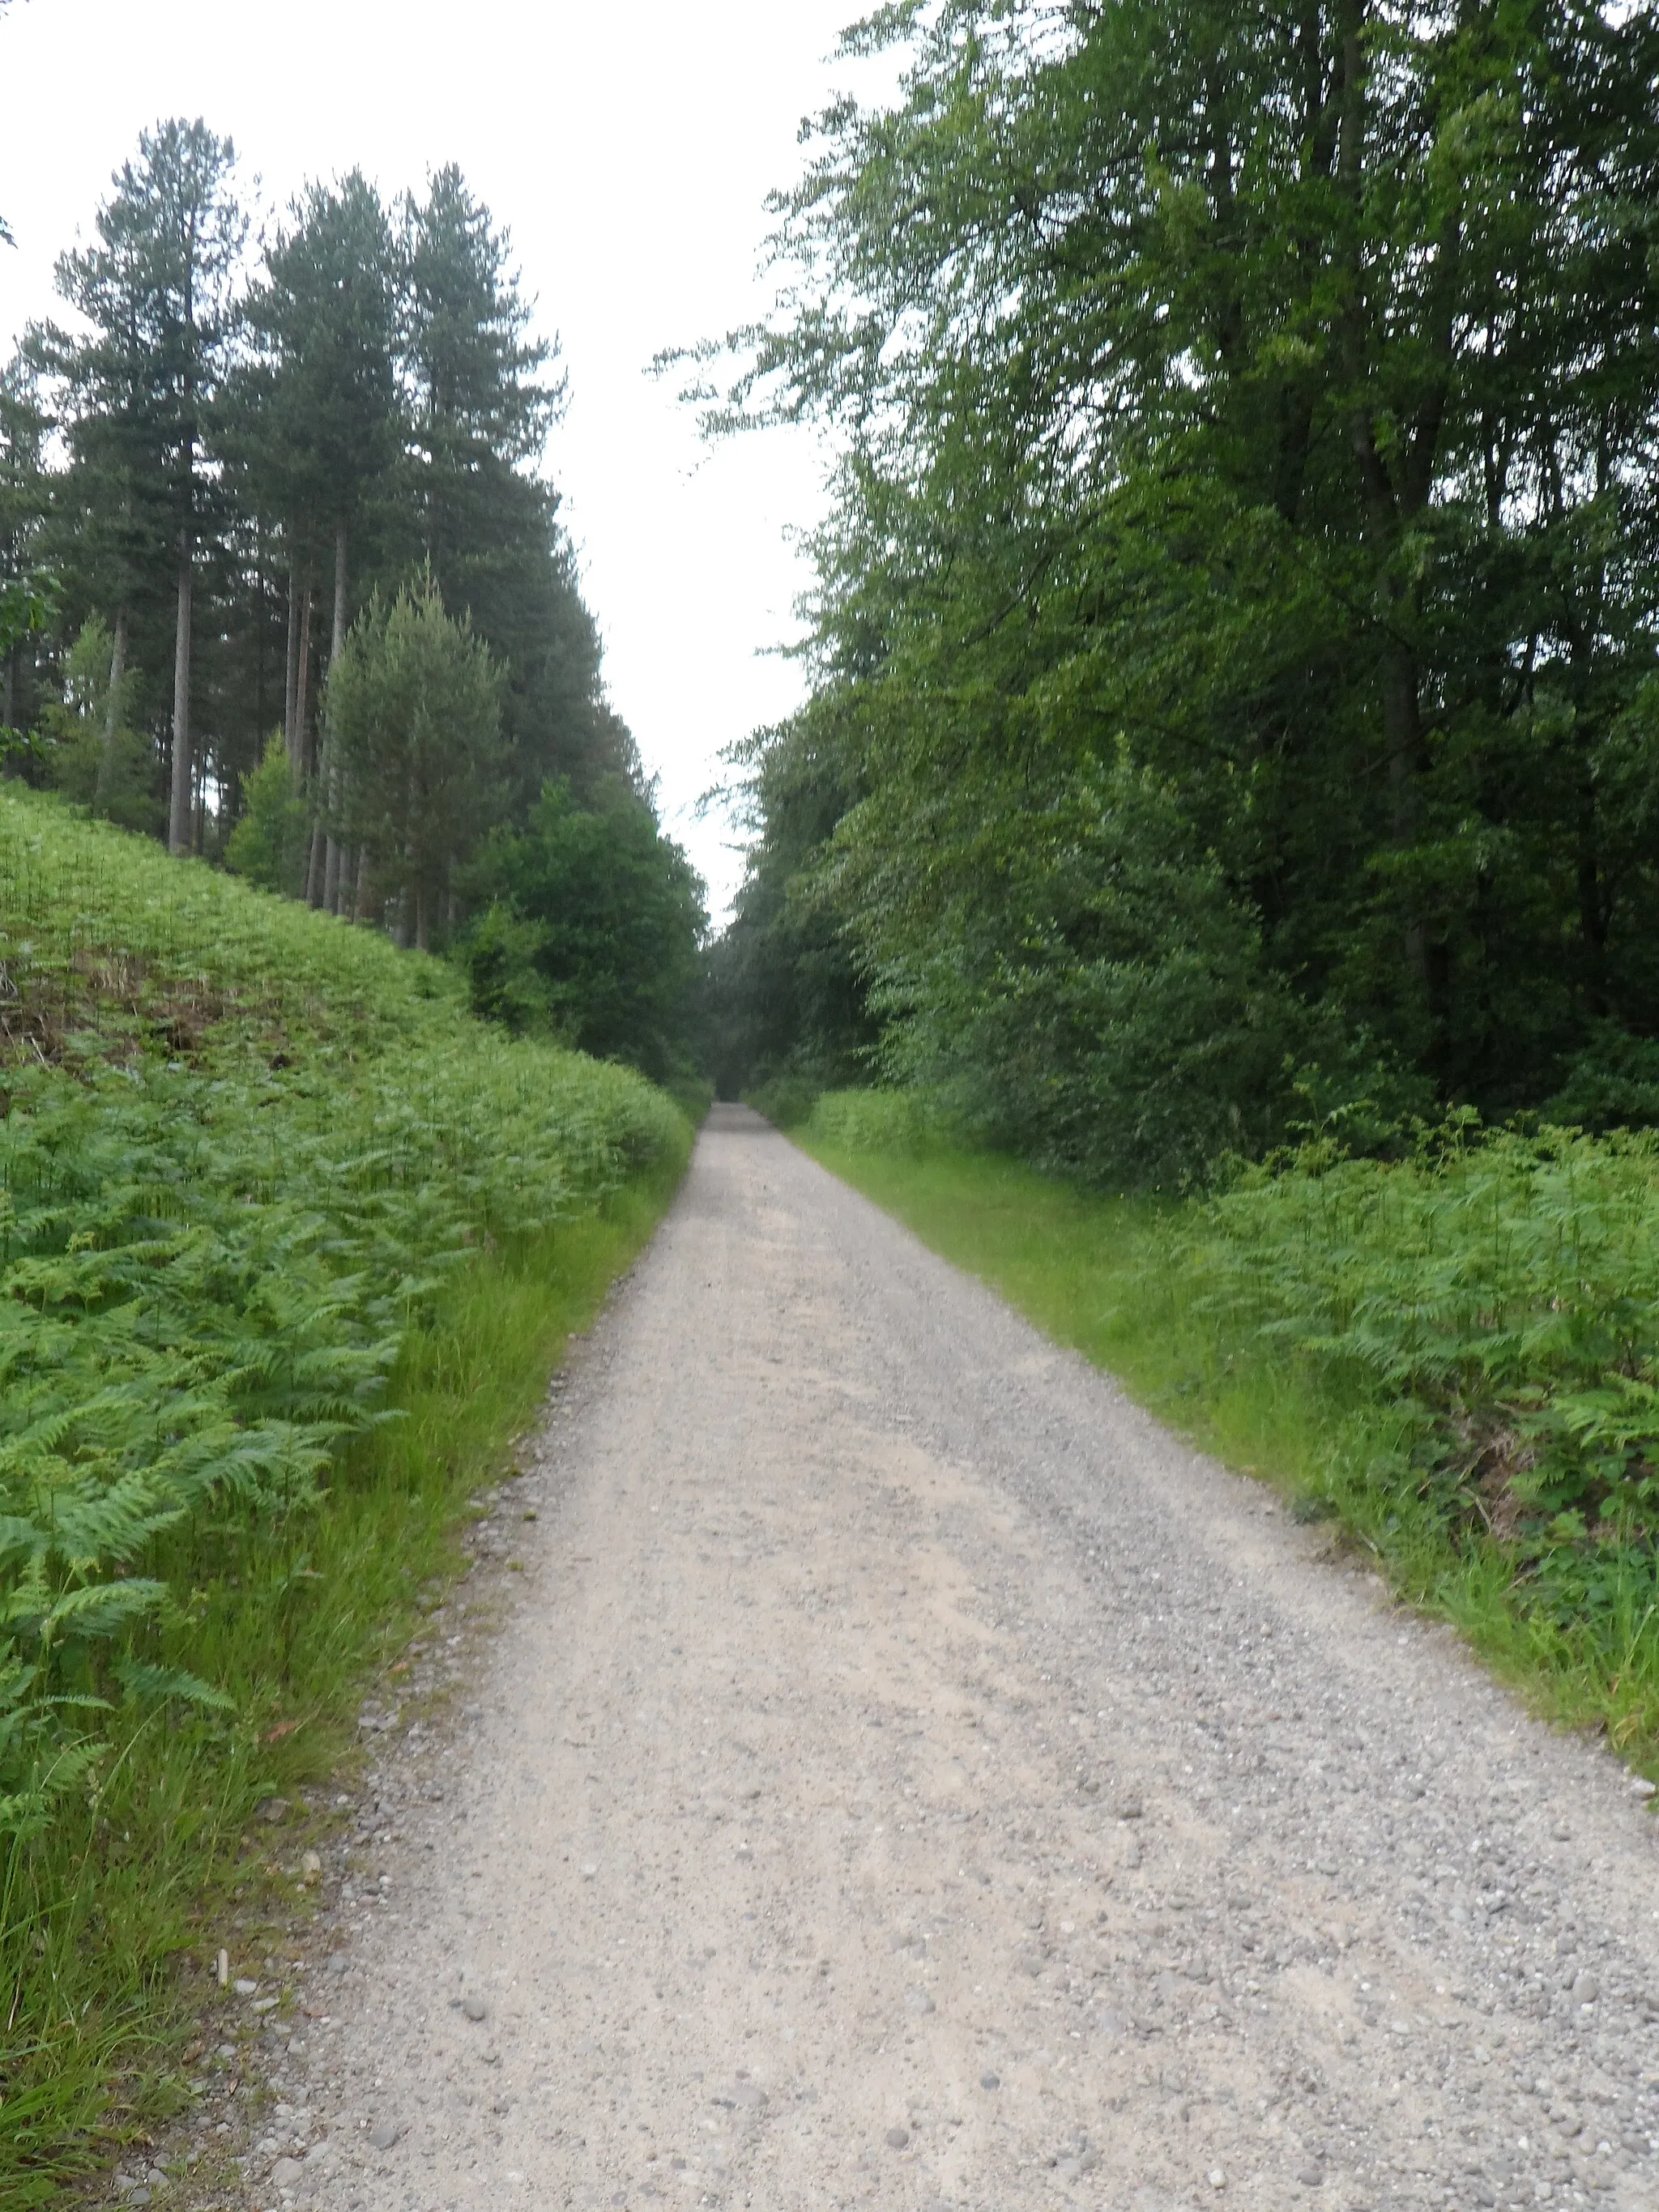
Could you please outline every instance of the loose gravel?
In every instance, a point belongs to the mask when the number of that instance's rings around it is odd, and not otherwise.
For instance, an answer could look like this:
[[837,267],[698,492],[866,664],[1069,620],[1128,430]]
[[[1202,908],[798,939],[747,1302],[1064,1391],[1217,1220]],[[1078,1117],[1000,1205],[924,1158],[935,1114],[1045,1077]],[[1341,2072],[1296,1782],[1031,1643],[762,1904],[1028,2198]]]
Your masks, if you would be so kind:
[[[380,1750],[349,1856],[321,1867],[328,1958],[258,2031],[269,2102],[243,2162],[245,2205],[430,2212],[489,2206],[1030,2207],[1464,2208],[1520,2205],[1659,2206],[1659,1852],[1653,1820],[1616,1759],[1529,1720],[1441,1631],[1417,1623],[1255,1487],[1206,1462],[748,1114],[712,1116],[681,1199],[477,1532],[484,1577],[520,1593],[448,1721],[382,1700],[363,1715]],[[418,1650],[410,1692],[442,1690],[466,1661],[465,1624],[450,1604]]]

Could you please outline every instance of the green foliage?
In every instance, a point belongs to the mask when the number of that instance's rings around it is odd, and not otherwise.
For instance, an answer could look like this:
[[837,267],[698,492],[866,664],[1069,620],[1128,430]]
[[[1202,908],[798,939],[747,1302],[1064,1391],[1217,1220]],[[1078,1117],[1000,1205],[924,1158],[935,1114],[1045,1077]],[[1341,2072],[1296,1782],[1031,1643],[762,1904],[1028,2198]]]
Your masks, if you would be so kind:
[[41,732],[49,749],[50,783],[70,799],[126,829],[153,832],[158,825],[155,787],[155,757],[149,738],[133,725],[135,680],[128,672],[112,684],[112,636],[100,617],[94,615],[83,627],[62,665],[62,701],[47,702],[41,716]]
[[[72,315],[30,330],[0,373],[0,606],[49,571],[62,583],[54,605],[0,651],[0,718],[20,734],[2,743],[13,772],[46,783],[64,761],[32,734],[59,692],[62,660],[88,620],[107,625],[125,675],[125,725],[146,740],[154,786],[143,823],[135,805],[116,810],[131,827],[156,825],[169,776],[175,703],[194,705],[191,775],[176,778],[170,825],[181,848],[222,851],[278,709],[314,839],[299,891],[357,920],[378,912],[357,852],[326,847],[327,831],[398,799],[344,789],[320,709],[335,644],[378,589],[385,601],[425,574],[488,646],[499,675],[499,736],[487,805],[459,823],[471,847],[501,813],[521,824],[549,775],[566,775],[582,793],[618,775],[644,789],[636,746],[603,694],[600,646],[542,451],[562,395],[512,264],[507,237],[451,167],[418,194],[386,201],[357,172],[304,187],[251,257],[234,189],[232,149],[201,124],[174,118],[145,132],[58,276]],[[192,600],[191,673],[185,702],[173,701],[177,610],[185,580]],[[451,927],[450,892],[441,887],[433,936]]]
[[1411,1420],[1412,1460],[1424,1497],[1457,1539],[1480,1527],[1503,1540],[1536,1601],[1576,1613],[1598,1566],[1652,1574],[1659,1527],[1659,1144],[1646,1134],[1597,1140],[1548,1128],[1528,1137],[1453,1127],[1433,1135],[1419,1158],[1391,1164],[1334,1157],[1320,1145],[1244,1176],[1212,1206],[1208,1255],[1231,1324],[1291,1347],[1301,1360],[1345,1369]]
[[520,925],[510,939],[498,914],[465,953],[479,1012],[493,990],[524,994],[526,968],[542,979],[551,1018],[571,1042],[596,1056],[624,1060],[660,1080],[684,1068],[690,1060],[706,920],[700,880],[679,846],[664,836],[649,805],[630,787],[616,782],[583,805],[565,782],[547,785],[523,835],[501,841],[485,858],[477,879],[508,903]]
[[243,810],[226,848],[224,858],[227,868],[262,889],[299,896],[311,841],[308,810],[295,781],[289,752],[280,730],[269,738],[262,763],[244,781]]
[[[341,1443],[372,1425],[387,1373],[447,1277],[484,1236],[533,1233],[599,1200],[629,1168],[668,1144],[672,1111],[628,1076],[467,1027],[441,977],[374,941],[349,937],[274,981],[272,910],[224,882],[167,878],[144,848],[83,838],[16,796],[0,804],[0,884],[9,1107],[0,1133],[0,1795],[14,1830],[43,1819],[68,1759],[102,1740],[98,1705],[143,1691],[183,1696],[189,1628],[167,1587],[143,1571],[164,1534],[193,1531],[191,1568],[312,1516]],[[169,1671],[117,1674],[118,1658]]]
[[732,1098],[787,1079],[814,1091],[858,1079],[879,1036],[835,902],[813,863],[859,793],[848,732],[826,707],[739,744],[730,753],[742,819],[756,836],[729,926],[709,951],[704,1043],[720,1095]]
[[799,1140],[951,1258],[993,1283],[1042,1327],[1121,1376],[1143,1401],[1236,1466],[1279,1482],[1304,1518],[1328,1517],[1378,1559],[1405,1595],[1454,1620],[1486,1657],[1561,1717],[1600,1726],[1646,1759],[1659,1759],[1659,1150],[1649,1136],[1601,1140],[1552,1129],[1529,1139],[1453,1122],[1409,1158],[1389,1163],[1343,1157],[1328,1139],[1243,1175],[1211,1200],[1103,1197],[994,1152],[968,1150],[929,1097],[858,1091],[820,1098]]
[[867,1089],[823,1093],[812,1103],[810,1112],[800,1117],[811,1140],[838,1153],[878,1156],[897,1160],[920,1158],[961,1139],[960,1129],[936,1097],[911,1089]]
[[350,1754],[350,1717],[367,1664],[394,1656],[420,1577],[452,1571],[447,1532],[539,1402],[558,1352],[645,1237],[684,1165],[689,1133],[680,1114],[635,1077],[471,1022],[453,971],[71,815],[12,786],[0,793],[0,2198],[40,2203],[101,2140],[167,2110],[168,2040],[200,1996],[177,1984],[168,1961],[192,1944],[243,1946],[238,1840],[258,1796],[331,1776]]
[[374,599],[349,634],[328,685],[328,714],[345,789],[333,826],[343,842],[368,850],[380,895],[396,902],[404,931],[422,951],[443,926],[443,908],[459,865],[467,858],[498,810],[502,675],[467,620],[452,621],[429,574],[419,586],[401,592],[389,605]]
[[477,1017],[500,1024],[516,1035],[550,1034],[554,1025],[553,994],[537,963],[549,944],[544,926],[520,919],[500,899],[494,900],[457,948],[456,957],[467,978],[471,1009]]
[[258,348],[242,365],[231,397],[228,443],[262,507],[282,519],[301,540],[356,523],[365,501],[388,475],[398,454],[398,324],[405,271],[391,219],[374,186],[356,169],[332,186],[308,184],[266,250],[260,278],[251,289],[243,312]]
[[1410,7],[1372,0],[1285,17],[1204,0],[1060,10],[1031,0],[884,10],[860,38],[896,49],[904,74],[885,105],[838,104],[814,126],[806,173],[781,201],[779,313],[736,340],[737,373],[710,410],[715,426],[805,416],[832,423],[846,458],[818,544],[811,702],[746,763],[761,840],[725,964],[750,994],[753,1075],[814,1060],[823,953],[836,951],[893,1075],[947,1085],[1000,1138],[1103,1178],[1164,1181],[1276,1140],[1293,1117],[1304,1062],[1378,1110],[1471,1102],[1491,1119],[1541,1108],[1602,1031],[1659,1036],[1655,653],[1659,521],[1649,455],[1659,418],[1659,263],[1649,250],[1659,165],[1654,11],[1598,5]]

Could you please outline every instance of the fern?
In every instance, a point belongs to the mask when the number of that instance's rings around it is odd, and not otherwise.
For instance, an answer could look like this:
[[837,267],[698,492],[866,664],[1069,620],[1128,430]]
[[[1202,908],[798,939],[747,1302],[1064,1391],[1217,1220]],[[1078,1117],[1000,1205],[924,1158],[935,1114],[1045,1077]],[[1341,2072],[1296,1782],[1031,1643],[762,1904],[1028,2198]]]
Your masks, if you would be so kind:
[[346,1442],[378,1421],[386,1376],[450,1276],[485,1239],[543,1227],[594,1205],[634,1164],[672,1143],[673,1109],[635,1077],[473,1024],[445,969],[67,815],[26,793],[0,794],[0,1836],[36,1834],[104,1757],[103,1715],[167,1700],[210,1715],[228,1710],[224,1692],[191,1670],[183,1596],[148,1571],[167,1543],[221,1571],[322,1508]]

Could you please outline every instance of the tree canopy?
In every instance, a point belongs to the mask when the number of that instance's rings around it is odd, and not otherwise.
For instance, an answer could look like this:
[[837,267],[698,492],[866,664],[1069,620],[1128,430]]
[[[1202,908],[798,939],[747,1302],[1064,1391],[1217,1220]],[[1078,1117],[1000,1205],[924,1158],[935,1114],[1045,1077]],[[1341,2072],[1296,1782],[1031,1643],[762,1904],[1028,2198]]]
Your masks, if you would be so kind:
[[[875,1022],[888,1065],[942,1084],[1030,1149],[1111,1176],[1192,1173],[1227,1145],[1264,1145],[1309,1104],[1380,1116],[1458,1101],[1498,1115],[1542,1105],[1620,1036],[1659,1035],[1659,720],[1654,450],[1659,423],[1659,22],[1650,10],[1573,3],[1234,5],[953,1],[884,9],[855,36],[906,49],[902,94],[873,112],[842,105],[819,120],[805,179],[778,204],[787,283],[775,320],[739,337],[738,373],[709,399],[716,424],[807,416],[836,426],[847,455],[819,544],[811,702],[758,757],[761,839],[734,939],[801,976],[803,949],[768,915],[817,914],[844,968],[837,1048]],[[762,1048],[775,1064],[827,1049],[806,1018]]]
[[[94,810],[166,836],[174,849],[271,859],[265,830],[232,842],[251,792],[281,824],[282,884],[331,911],[444,939],[466,919],[457,873],[493,830],[524,823],[550,778],[583,793],[622,784],[652,813],[635,744],[605,695],[599,642],[543,458],[564,393],[554,344],[538,338],[507,234],[453,167],[389,201],[359,172],[309,184],[264,228],[256,252],[232,147],[198,120],[157,124],[115,174],[87,243],[60,259],[63,319],[33,328],[0,378],[0,654],[13,771],[58,785]],[[404,857],[388,823],[422,816],[428,799],[370,780],[434,764],[425,738],[378,750],[331,729],[330,672],[368,612],[401,647],[441,635],[415,617],[428,599],[468,641],[465,665],[487,672],[494,726],[485,745],[469,720],[448,770],[443,885]],[[106,653],[104,750],[94,742],[88,659],[99,637]],[[266,748],[278,727],[288,755],[289,791],[277,794]],[[296,878],[291,817],[296,805],[308,825]]]

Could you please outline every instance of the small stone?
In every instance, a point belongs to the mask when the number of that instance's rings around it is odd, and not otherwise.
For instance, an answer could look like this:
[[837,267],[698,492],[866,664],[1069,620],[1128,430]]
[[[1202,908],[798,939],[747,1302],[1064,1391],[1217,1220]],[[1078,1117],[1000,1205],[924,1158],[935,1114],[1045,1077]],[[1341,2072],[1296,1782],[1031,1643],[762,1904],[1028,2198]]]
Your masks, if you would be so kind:
[[934,2001],[925,1990],[914,1986],[907,1990],[905,2001],[907,2008],[913,2014],[921,2017],[932,2014],[936,2010]]
[[985,2071],[981,2077],[981,2087],[990,2092],[997,2089],[1000,2087],[1000,2076],[994,2071]]
[[475,1994],[463,1999],[462,2009],[466,2018],[475,2022],[484,2022],[489,2018],[489,2006],[484,1999]]
[[1637,1776],[1631,1778],[1629,1788],[1632,1795],[1644,1799],[1655,1796],[1656,1786],[1653,1781],[1644,1777]]
[[1218,2167],[1211,2170],[1206,2177],[1212,2188],[1218,2191],[1224,2189],[1226,2178],[1224,2171]]
[[1132,1796],[1121,1800],[1116,1809],[1117,1818],[1121,1820],[1133,1820],[1141,1819],[1144,1815],[1144,1808],[1140,1800]]
[[256,1996],[259,1986],[257,1980],[242,1978],[237,1979],[234,1985],[235,1994],[243,1997]]
[[346,1972],[349,1962],[346,1954],[337,1952],[328,1955],[325,1962],[325,1972],[334,1977],[341,1977]]
[[1601,1994],[1599,1982],[1594,1974],[1583,1971],[1576,1977],[1571,1986],[1571,1996],[1574,2002],[1581,2004],[1594,2003]]
[[290,1808],[289,1801],[281,1797],[271,1797],[262,1802],[255,1808],[257,1816],[273,1825],[279,1825],[286,1819]]
[[401,2130],[397,2123],[390,2121],[381,2121],[371,2130],[368,2140],[375,2150],[385,2151],[392,2148],[399,2139]]
[[1312,2188],[1322,2186],[1324,2178],[1323,2169],[1316,2163],[1309,2163],[1299,2169],[1296,2179],[1304,2186]]
[[290,2191],[297,2187],[303,2176],[304,2168],[299,2160],[291,2157],[284,2157],[278,2160],[273,2166],[270,2176],[271,2185],[278,2191]]
[[887,2130],[885,2140],[890,2147],[901,2150],[907,2147],[910,2139],[910,2134],[907,2126],[896,2125]]
[[301,1879],[306,1887],[313,1887],[320,1881],[322,1875],[322,1860],[315,1850],[308,1850],[302,1854],[301,1863]]
[[592,1880],[596,1877],[598,1870],[597,1864],[589,1863],[582,1865],[580,1870],[583,1880]]

